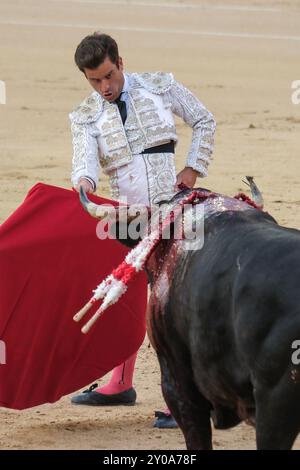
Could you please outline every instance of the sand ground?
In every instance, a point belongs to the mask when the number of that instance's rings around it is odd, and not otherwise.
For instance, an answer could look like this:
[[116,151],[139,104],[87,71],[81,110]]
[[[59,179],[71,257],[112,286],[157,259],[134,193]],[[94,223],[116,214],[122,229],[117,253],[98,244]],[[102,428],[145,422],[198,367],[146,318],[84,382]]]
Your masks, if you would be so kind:
[[[214,1],[180,0],[103,2],[99,0],[0,0],[0,79],[6,83],[7,103],[0,106],[0,147],[1,169],[0,222],[4,220],[22,201],[30,187],[38,181],[70,188],[71,143],[67,113],[90,92],[88,84],[76,69],[72,59],[75,47],[84,36],[96,30],[111,33],[117,40],[128,71],[171,71],[197,95],[215,115],[218,124],[214,157],[209,176],[204,183],[208,188],[231,195],[243,188],[241,181],[244,175],[254,175],[264,193],[266,208],[283,225],[300,228],[299,132],[300,128],[300,107],[291,102],[291,83],[300,78],[299,69],[300,38],[299,33],[300,6],[298,1],[224,0]],[[138,400],[136,407],[98,408],[78,407],[70,405],[69,396],[52,405],[46,405],[22,412],[0,409],[0,449],[184,449],[184,440],[179,430],[161,431],[152,428],[154,410],[162,407],[159,370],[154,352],[145,339],[138,361],[135,378]],[[255,449],[255,436],[252,428],[242,425],[232,430],[214,432],[215,449]],[[183,123],[178,122],[180,141],[177,153],[178,170],[183,167],[191,132]],[[103,178],[98,193],[108,195],[108,182]],[[299,439],[295,447],[300,448]]]

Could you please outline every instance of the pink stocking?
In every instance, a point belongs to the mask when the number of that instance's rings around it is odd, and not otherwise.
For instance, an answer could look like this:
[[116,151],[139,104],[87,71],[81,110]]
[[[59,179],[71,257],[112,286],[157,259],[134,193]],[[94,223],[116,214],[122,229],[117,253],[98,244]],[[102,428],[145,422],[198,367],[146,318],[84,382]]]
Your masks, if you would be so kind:
[[122,365],[116,366],[113,370],[112,376],[109,383],[96,389],[95,391],[107,395],[120,393],[131,388],[132,386],[134,371],[135,364],[137,356],[137,352],[136,352],[126,360]]

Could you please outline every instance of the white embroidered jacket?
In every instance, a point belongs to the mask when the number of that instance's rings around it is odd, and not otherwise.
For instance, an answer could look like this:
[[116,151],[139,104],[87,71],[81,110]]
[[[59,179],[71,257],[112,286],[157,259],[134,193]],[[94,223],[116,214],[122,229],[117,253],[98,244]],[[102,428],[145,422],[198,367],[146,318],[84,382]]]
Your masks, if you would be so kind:
[[154,73],[135,73],[126,75],[129,81],[127,117],[124,127],[117,105],[104,100],[99,93],[95,91],[76,108],[70,115],[73,143],[72,182],[75,187],[81,177],[86,177],[92,180],[97,188],[99,176],[99,166],[101,165],[105,173],[127,164],[132,161],[133,155],[140,154],[144,150],[173,140],[177,142],[176,128],[174,122],[173,113],[182,118],[193,130],[192,141],[186,164],[206,176],[213,148],[213,139],[215,128],[215,122],[213,116],[193,94],[181,84],[175,81],[172,74],[161,72]]

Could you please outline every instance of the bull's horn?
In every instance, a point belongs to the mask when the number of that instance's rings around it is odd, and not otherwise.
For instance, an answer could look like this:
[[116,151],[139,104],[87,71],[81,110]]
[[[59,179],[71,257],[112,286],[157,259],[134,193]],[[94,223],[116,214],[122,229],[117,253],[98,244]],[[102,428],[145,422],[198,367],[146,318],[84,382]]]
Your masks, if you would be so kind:
[[122,207],[124,210],[123,215],[126,216],[124,222],[129,223],[134,220],[141,215],[145,215],[148,219],[148,214],[147,207],[138,204],[130,206],[127,213],[127,206],[122,206],[117,207],[112,205],[102,205],[96,204],[90,201],[87,196],[84,190],[81,185],[79,192],[80,199],[81,203],[84,208],[91,216],[101,220],[110,215],[112,220],[115,220],[115,218],[122,220],[121,214],[122,212],[119,213],[119,208]]
[[91,216],[101,220],[103,219],[109,214],[110,210],[114,209],[114,206],[110,206],[100,205],[94,203],[89,200],[82,186],[80,186],[79,194],[80,200],[81,203],[83,207]]
[[261,192],[254,181],[254,177],[252,176],[246,176],[247,182],[246,181],[242,181],[249,186],[251,191],[252,197],[257,206],[262,209],[264,205],[264,202],[263,197]]

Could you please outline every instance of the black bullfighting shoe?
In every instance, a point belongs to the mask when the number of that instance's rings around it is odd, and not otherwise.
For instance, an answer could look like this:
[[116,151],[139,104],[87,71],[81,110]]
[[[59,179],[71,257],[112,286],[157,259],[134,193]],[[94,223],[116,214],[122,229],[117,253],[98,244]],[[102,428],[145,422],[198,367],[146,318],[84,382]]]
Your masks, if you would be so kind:
[[174,428],[178,428],[178,425],[173,416],[169,413],[161,411],[155,411],[155,415],[156,419],[152,427],[156,427],[161,429],[165,429],[165,428],[169,429]]
[[93,391],[99,385],[93,384],[86,390],[82,392],[82,393],[71,398],[71,403],[79,405],[102,406],[121,406],[119,405],[131,406],[135,405],[136,399],[136,391],[132,388],[117,394],[112,394],[108,395]]

